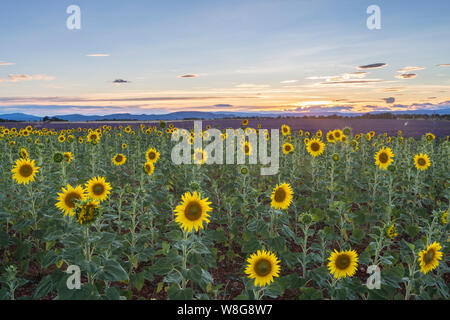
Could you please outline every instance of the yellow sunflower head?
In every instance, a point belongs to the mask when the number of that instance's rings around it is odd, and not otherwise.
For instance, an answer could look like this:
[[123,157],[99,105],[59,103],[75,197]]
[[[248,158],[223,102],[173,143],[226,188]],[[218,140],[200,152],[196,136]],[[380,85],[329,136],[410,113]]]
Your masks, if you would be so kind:
[[286,142],[288,143],[284,143],[282,147],[282,150],[284,154],[288,154],[294,150],[294,146],[290,143]]
[[330,256],[328,259],[329,261],[328,266],[329,272],[337,279],[344,278],[349,275],[350,277],[354,275],[357,269],[358,256],[355,250],[342,251],[338,252],[337,250],[333,251]]
[[208,158],[208,154],[207,153],[204,149],[198,148],[197,147],[194,151],[193,158],[194,163],[198,164],[200,165],[205,163]]
[[252,145],[247,141],[245,141],[242,145],[242,150],[245,155],[250,155],[252,152]]
[[21,148],[19,154],[20,158],[23,159],[28,159],[29,157],[29,155],[26,149],[25,148]]
[[79,185],[74,188],[70,185],[67,185],[67,188],[62,187],[62,193],[58,193],[58,196],[56,206],[59,209],[63,212],[65,217],[68,214],[73,217],[75,207],[78,201],[83,201],[86,197],[85,192],[81,185]]
[[389,147],[382,147],[375,155],[375,165],[380,167],[379,168],[385,171],[389,165],[393,162],[393,157],[395,156],[392,151]]
[[112,189],[110,183],[106,182],[106,181],[105,177],[95,177],[91,179],[84,185],[86,186],[86,190],[90,198],[94,200],[103,201],[107,199],[111,189]]
[[114,165],[116,166],[120,166],[126,163],[127,157],[123,154],[117,154],[113,156],[112,160]]
[[416,154],[414,158],[414,162],[417,169],[423,171],[428,169],[428,168],[431,164],[431,162],[428,155],[420,153],[421,154]]
[[74,158],[72,153],[70,152],[64,152],[63,155],[65,161],[70,164],[72,159]]
[[85,200],[77,203],[74,212],[75,210],[75,216],[77,223],[87,225],[92,223],[98,218],[100,214],[100,210],[98,201],[89,199]]
[[16,162],[12,170],[11,171],[13,175],[12,178],[19,184],[27,184],[34,181],[36,173],[38,172],[40,167],[36,167],[35,164],[35,160],[31,160],[27,158],[28,159],[20,159],[16,160]]
[[277,185],[273,190],[271,196],[271,206],[275,209],[280,209],[284,210],[288,208],[290,205],[292,201],[293,197],[293,192],[291,187],[289,183],[284,183],[280,185]]
[[208,202],[208,198],[201,199],[201,193],[194,192],[192,195],[190,192],[186,192],[182,197],[181,203],[176,208],[174,212],[176,217],[175,220],[186,232],[191,232],[194,228],[197,232],[199,228],[203,229],[203,222],[209,223],[209,219],[207,219],[211,216],[207,213],[212,211],[212,208],[209,206],[212,202]]
[[248,264],[245,270],[245,272],[250,279],[254,279],[254,285],[257,286],[263,287],[269,284],[274,281],[274,277],[279,277],[280,269],[280,262],[275,254],[269,251],[259,250],[255,253],[251,254],[247,261]]
[[336,143],[336,141],[334,137],[334,132],[332,131],[328,131],[326,135],[326,138],[329,143]]
[[244,119],[243,121],[242,119],[242,124],[243,126],[247,126],[248,124],[248,119]]
[[324,152],[325,146],[325,144],[320,140],[316,138],[309,140],[307,144],[307,151],[314,157],[316,157],[320,155]]
[[146,151],[145,157],[146,156],[147,161],[155,162],[155,164],[158,160],[160,156],[160,153],[155,149],[151,147]]
[[150,176],[154,173],[154,163],[151,161],[149,161],[145,163],[143,168],[144,172]]
[[426,138],[428,141],[432,141],[435,140],[435,135],[431,133],[426,133]]
[[286,136],[291,134],[291,129],[288,125],[284,124],[281,127],[281,131],[283,136]]
[[332,130],[335,141],[341,141],[342,135],[343,137],[343,132],[339,129],[335,129],[333,132]]
[[421,272],[425,274],[432,270],[436,269],[439,264],[439,260],[441,260],[443,255],[442,251],[440,251],[442,248],[440,244],[436,242],[434,242],[425,249],[419,253],[419,260],[421,271]]

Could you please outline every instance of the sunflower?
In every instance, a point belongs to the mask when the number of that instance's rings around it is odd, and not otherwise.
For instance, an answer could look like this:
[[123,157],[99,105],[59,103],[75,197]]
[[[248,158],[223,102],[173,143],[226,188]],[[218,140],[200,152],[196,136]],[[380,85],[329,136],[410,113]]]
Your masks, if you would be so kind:
[[127,144],[125,143],[124,142],[121,146],[122,149],[127,149]]
[[300,129],[298,132],[299,134],[299,136],[303,136],[303,130]]
[[429,141],[433,141],[435,139],[435,135],[431,133],[426,133],[426,139]]
[[12,178],[19,184],[29,184],[27,183],[32,182],[35,180],[35,176],[38,171],[39,167],[35,167],[35,160],[31,160],[27,158],[28,159],[20,159],[16,160],[16,162],[12,170],[11,171],[13,174]]
[[145,156],[148,162],[149,161],[154,162],[156,163],[158,160],[160,156],[160,153],[155,149],[151,147],[146,151]]
[[62,193],[58,193],[58,196],[56,206],[59,209],[63,212],[65,217],[68,214],[73,217],[74,211],[77,201],[83,201],[86,197],[85,192],[81,185],[79,185],[74,188],[68,184],[66,189],[62,186]]
[[252,148],[251,144],[247,141],[246,141],[243,143],[241,148],[245,155],[249,156],[252,152]]
[[93,199],[94,200],[99,200],[100,202],[106,200],[111,189],[112,189],[110,183],[106,182],[104,177],[96,177],[91,179],[85,184],[87,193],[88,193],[89,197]]
[[386,235],[391,239],[392,239],[398,236],[398,233],[396,233],[395,226],[394,224],[393,224],[389,226],[386,231]]
[[100,136],[97,132],[94,131],[90,132],[87,136],[87,141],[90,142],[96,143],[100,140]]
[[332,131],[328,131],[326,135],[326,138],[329,143],[335,143],[336,141],[334,136],[334,132]]
[[428,155],[420,153],[421,154],[416,154],[414,158],[414,162],[417,169],[422,171],[427,170],[427,169],[431,164],[431,162]]
[[65,141],[65,136],[63,135],[59,135],[58,140],[61,144],[62,143]]
[[77,203],[75,210],[75,216],[77,220],[77,223],[82,224],[89,224],[95,221],[96,219],[100,214],[100,210],[98,201],[97,201],[89,199],[87,200],[80,202],[82,203]]
[[207,202],[208,198],[202,199],[200,193],[194,192],[192,195],[190,192],[186,192],[182,197],[181,204],[177,206],[174,212],[176,217],[175,220],[186,231],[191,232],[193,228],[197,232],[199,228],[203,229],[203,222],[209,223],[209,219],[207,218],[211,216],[207,213],[213,210],[209,205],[212,202]]
[[280,262],[275,254],[269,251],[259,250],[255,253],[251,254],[247,261],[248,264],[245,270],[245,274],[246,273],[250,279],[255,279],[254,285],[263,287],[273,282],[273,277],[279,277],[280,269]]
[[343,133],[340,129],[335,129],[333,132],[332,130],[333,134],[333,135],[335,139],[335,141],[341,141],[341,140]]
[[194,163],[199,164],[199,165],[204,164],[207,159],[208,159],[208,155],[206,151],[205,150],[200,148],[196,148],[194,151],[193,158]]
[[144,172],[150,176],[154,173],[154,163],[151,161],[149,161],[145,163],[143,168]]
[[393,157],[395,156],[392,151],[389,147],[382,147],[375,155],[375,165],[379,166],[380,169],[385,170],[386,170],[389,165],[393,162]]
[[309,142],[307,144],[307,151],[314,157],[316,157],[323,153],[325,148],[325,144],[320,140],[316,138],[309,140]]
[[126,163],[127,157],[123,154],[117,154],[113,156],[112,161],[115,166],[120,166]]
[[29,157],[29,155],[26,149],[25,148],[21,148],[19,154],[20,158],[23,159],[28,159]]
[[243,126],[247,126],[248,124],[248,119],[244,119],[243,121],[242,119],[242,124]]
[[284,124],[281,127],[281,129],[283,136],[286,136],[291,134],[291,130],[289,126]]
[[421,270],[421,272],[425,274],[435,269],[439,265],[439,261],[437,260],[441,260],[443,255],[442,251],[440,251],[442,248],[440,244],[436,242],[434,242],[425,249],[419,253],[419,259]]
[[63,156],[65,161],[70,164],[71,160],[74,158],[72,153],[70,152],[64,152]]
[[273,190],[271,196],[271,201],[272,199],[271,206],[275,209],[280,209],[284,210],[288,208],[290,205],[292,201],[293,196],[293,192],[291,187],[289,183],[284,183],[280,185],[277,185]]
[[283,153],[287,155],[288,154],[294,150],[294,148],[292,144],[287,142],[285,143],[284,143],[282,147]]
[[329,272],[337,279],[344,278],[349,275],[350,277],[354,275],[357,269],[358,256],[355,250],[351,250],[338,252],[337,250],[333,251],[328,259],[329,261],[328,266]]

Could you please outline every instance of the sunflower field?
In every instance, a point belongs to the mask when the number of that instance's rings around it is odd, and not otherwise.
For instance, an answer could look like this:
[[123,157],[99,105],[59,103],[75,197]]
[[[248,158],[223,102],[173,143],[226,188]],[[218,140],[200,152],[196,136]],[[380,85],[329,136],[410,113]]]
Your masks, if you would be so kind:
[[[430,133],[418,138],[404,137],[400,131],[394,136],[373,132],[354,132],[348,127],[326,132],[291,131],[288,125],[281,126],[279,170],[276,175],[260,175],[260,164],[233,165],[204,163],[208,155],[202,148],[193,151],[194,164],[175,165],[171,159],[172,133],[188,137],[190,142],[203,138],[190,131],[160,121],[159,125],[108,125],[66,129],[22,127],[14,128],[0,127],[0,299],[345,299],[449,299],[450,272],[448,262],[449,156],[450,146],[447,138],[437,137]],[[247,141],[241,140],[241,145],[247,157],[257,149]],[[265,129],[248,127],[248,120],[243,120],[241,128],[255,132]],[[79,270],[80,286],[76,284],[76,270]],[[223,133],[222,140],[230,139]]]

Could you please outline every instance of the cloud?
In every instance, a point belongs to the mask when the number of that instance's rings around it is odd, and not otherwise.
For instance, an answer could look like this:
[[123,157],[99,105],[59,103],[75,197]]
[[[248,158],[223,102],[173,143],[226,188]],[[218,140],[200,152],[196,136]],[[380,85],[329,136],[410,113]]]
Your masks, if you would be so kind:
[[255,84],[249,83],[244,83],[234,86],[237,88],[266,88],[271,86],[269,85]]
[[386,103],[391,104],[395,102],[395,98],[393,97],[389,97],[387,98],[383,98],[383,99]]
[[195,78],[199,76],[196,74],[186,74],[177,76],[179,78]]
[[406,74],[402,74],[395,76],[395,78],[402,79],[412,79],[416,78],[417,74],[413,73],[404,73]]
[[405,67],[401,69],[397,70],[397,72],[402,73],[407,73],[413,71],[418,71],[426,69],[422,67],[410,66],[406,66],[408,67]]
[[315,105],[313,106],[299,107],[294,110],[294,111],[299,112],[341,112],[350,111],[355,107],[349,106],[331,106]]
[[280,83],[284,84],[295,83],[299,81],[297,80],[283,80],[285,81],[281,81]]
[[30,81],[35,80],[39,80],[50,81],[55,79],[55,77],[45,75],[45,74],[28,75],[26,74],[9,74],[7,80],[3,79],[0,80],[2,81],[13,82]]
[[224,107],[231,107],[234,105],[228,104],[215,104],[214,107],[219,107],[217,108]]
[[357,85],[362,84],[366,84],[382,82],[385,80],[379,79],[371,79],[351,80],[335,80],[331,79],[333,80],[318,83],[317,85],[352,85],[356,84]]
[[0,66],[6,66],[13,65],[16,63],[8,62],[0,62]]
[[130,83],[130,81],[125,80],[121,79],[117,79],[112,82],[115,84],[121,84]]
[[441,67],[450,67],[450,64],[439,64],[436,66]]
[[375,64],[371,64],[359,66],[356,68],[361,69],[368,69],[381,68],[387,66],[387,64],[385,63],[373,63]]
[[101,53],[98,53],[94,54],[88,54],[85,56],[92,57],[108,57],[111,55],[109,54]]

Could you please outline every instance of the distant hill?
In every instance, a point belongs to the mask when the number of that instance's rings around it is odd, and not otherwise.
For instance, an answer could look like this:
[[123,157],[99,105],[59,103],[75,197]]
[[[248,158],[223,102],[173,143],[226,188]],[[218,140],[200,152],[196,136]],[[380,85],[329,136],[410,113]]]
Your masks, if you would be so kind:
[[[384,111],[377,111],[366,114],[362,113],[324,112],[326,111],[318,112],[211,112],[189,111],[176,112],[165,114],[139,114],[121,113],[106,115],[83,115],[79,114],[59,115],[53,117],[67,121],[104,121],[123,120],[149,121],[164,120],[166,121],[192,119],[217,119],[230,118],[275,117],[312,117],[316,116],[321,117],[333,116],[340,117],[359,117],[367,115],[378,115],[382,116],[383,114],[398,115],[450,115],[450,109],[444,109],[440,110],[409,110],[388,112]],[[19,113],[13,113],[9,114],[1,114],[0,119],[5,120],[33,122],[42,121],[43,117]]]

